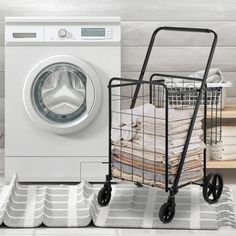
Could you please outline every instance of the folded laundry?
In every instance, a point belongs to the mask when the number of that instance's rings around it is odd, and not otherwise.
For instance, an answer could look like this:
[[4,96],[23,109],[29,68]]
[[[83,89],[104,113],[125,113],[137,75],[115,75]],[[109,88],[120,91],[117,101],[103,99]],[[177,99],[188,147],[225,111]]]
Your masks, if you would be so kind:
[[136,132],[136,128],[130,125],[126,125],[122,126],[122,136],[123,140],[127,140],[127,141],[131,140],[135,137],[137,130]]
[[112,141],[118,141],[122,139],[128,141],[133,139],[136,135],[137,131],[136,127],[134,127],[130,125],[124,125],[120,127],[112,127],[111,133],[111,137]]
[[[153,172],[149,173],[145,173],[145,176],[141,175],[137,168],[133,170],[135,171],[131,172],[125,172],[130,170],[127,167],[126,171],[122,171],[116,167],[112,167],[112,173],[113,177],[120,179],[129,180],[129,181],[138,182],[148,185],[155,186],[162,188],[166,187],[165,186],[165,176],[156,174],[157,175],[153,175]],[[186,175],[181,174],[179,185],[184,184],[192,181],[193,182],[202,179],[203,174],[201,169],[201,171],[198,171],[192,172]],[[175,177],[176,176],[170,175],[168,183],[173,184]]]
[[[111,135],[112,141],[117,141],[122,139],[127,140],[132,140],[138,133],[141,134],[149,134],[153,136],[160,136],[165,137],[165,126],[161,125],[160,124],[155,126],[153,125],[149,125],[141,123],[136,126],[128,125],[124,125],[120,127],[116,126],[112,126]],[[169,141],[184,138],[186,138],[188,129],[189,127],[189,123],[185,123],[187,124],[179,124],[181,125],[175,127],[169,128]],[[202,118],[198,119],[197,119],[192,135],[195,136],[199,136],[199,137],[203,135],[202,124],[203,123],[199,120]]]
[[[154,162],[150,163],[145,162],[143,158],[143,161],[140,161],[128,158],[125,156],[123,156],[113,155],[113,159],[112,157],[113,162],[119,163],[122,164],[122,163],[128,165],[132,168],[133,167],[140,169],[144,169],[148,171],[161,173],[164,174],[165,174],[165,165],[161,163]],[[196,160],[191,160],[185,163],[184,166],[183,170],[187,172],[187,171],[197,170],[202,167],[202,161],[198,160],[200,159],[194,159]],[[177,166],[172,167],[171,165],[168,169],[168,172],[171,174],[176,174],[177,172]],[[119,167],[122,168],[122,166]]]
[[[154,150],[157,148],[161,148],[165,149],[165,145],[166,140],[165,137],[161,136],[153,135],[153,136],[145,134],[139,134],[141,133],[137,134],[137,138],[133,141],[139,144],[142,146],[146,146],[144,147],[149,148],[152,150]],[[182,146],[185,144],[186,138],[181,138],[177,139],[174,139],[168,140],[168,148],[172,148]],[[197,143],[201,142],[201,138],[198,136],[192,136],[190,140],[190,144]]]
[[[165,154],[147,150],[142,149],[138,144],[137,146],[131,142],[123,141],[120,142],[115,142],[117,143],[113,144],[113,148],[112,153],[120,155],[124,153],[124,156],[128,156],[126,155],[129,154],[131,159],[134,157],[139,157],[139,158],[157,162],[165,163]],[[192,150],[188,150],[187,154],[186,161],[191,158],[192,159],[201,159],[202,157],[202,152],[203,148],[200,146],[201,147]],[[179,153],[174,155],[169,155],[168,158],[168,163],[173,163],[180,160],[182,152]]]
[[[141,123],[137,125],[137,132],[141,132],[146,134],[157,135],[165,136],[165,125],[149,125]],[[168,130],[169,138],[173,138],[175,139],[176,137],[172,135],[179,135],[184,136],[186,137],[189,127],[189,123],[185,123],[187,124],[180,124],[179,126],[171,127],[167,127],[169,128]],[[195,123],[193,132],[195,132],[197,129],[200,133],[199,136],[203,134],[202,125],[202,123],[198,118]],[[177,138],[179,138],[178,136]]]
[[[166,108],[157,108],[151,104],[146,104],[129,110],[124,110],[120,113],[113,116],[111,133],[112,145],[112,171],[114,177],[122,178],[134,181],[134,178],[141,181],[141,183],[155,185],[163,187],[166,179],[166,161],[168,161],[168,179],[169,183],[173,183],[183,151],[187,136],[193,112],[193,109],[187,109],[183,110],[175,109],[168,109],[168,137],[166,137]],[[202,124],[203,112],[199,111],[190,140],[180,182],[183,183],[202,178],[202,158],[205,145],[202,139],[203,135]]]
[[[148,123],[152,124],[159,123],[165,123],[166,119],[166,109],[164,108],[157,108],[153,105],[148,103],[141,106],[136,107],[132,109],[124,110],[118,113],[113,112],[112,122],[112,126],[121,126],[125,124],[132,125],[136,125],[139,123]],[[191,119],[193,113],[193,109],[184,109],[186,110],[176,109],[171,108],[168,110],[168,114],[170,125],[171,121],[175,127],[184,124],[182,123],[176,124],[176,122],[184,122]],[[198,115],[198,117],[203,117],[203,112],[199,110]]]

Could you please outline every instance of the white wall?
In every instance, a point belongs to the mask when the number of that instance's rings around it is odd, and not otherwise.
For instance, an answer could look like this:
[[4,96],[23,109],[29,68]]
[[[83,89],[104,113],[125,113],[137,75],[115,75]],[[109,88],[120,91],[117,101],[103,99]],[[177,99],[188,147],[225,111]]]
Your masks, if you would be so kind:
[[[218,45],[213,62],[213,66],[221,68],[224,71],[225,79],[233,81],[233,87],[227,91],[227,102],[236,102],[236,0],[180,0],[176,1],[170,0],[68,0],[0,0],[0,97],[4,97],[4,17],[7,16],[120,16],[122,20],[122,73],[124,77],[136,78],[141,67],[152,31],[156,28],[162,25],[196,27],[204,27],[211,28],[217,32],[219,36]],[[204,64],[201,56],[205,56],[208,49],[209,41],[198,37],[186,36],[183,41],[179,34],[174,37],[167,33],[167,38],[161,37],[158,45],[161,49],[154,48],[151,66],[147,68],[149,72],[159,71],[188,74],[192,72],[203,68]],[[4,121],[3,116],[3,112],[0,113],[0,123]],[[0,107],[3,107],[3,99],[0,99]],[[176,55],[180,55],[180,59]]]

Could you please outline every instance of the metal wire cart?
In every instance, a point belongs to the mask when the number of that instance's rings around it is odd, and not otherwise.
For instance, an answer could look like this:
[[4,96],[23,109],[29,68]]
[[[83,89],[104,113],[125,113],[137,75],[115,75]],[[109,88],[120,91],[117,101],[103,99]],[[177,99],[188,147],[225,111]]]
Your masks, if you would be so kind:
[[[217,42],[217,34],[213,31],[208,29],[167,27],[162,27],[155,30],[151,39],[140,75],[138,80],[119,78],[112,78],[108,86],[109,90],[109,172],[103,187],[98,194],[98,203],[102,206],[107,206],[110,200],[112,188],[111,183],[112,178],[127,180],[133,182],[139,186],[146,185],[163,188],[169,195],[167,202],[162,205],[159,212],[160,220],[164,223],[171,222],[175,214],[175,196],[180,188],[190,184],[197,184],[203,187],[203,197],[210,204],[217,202],[223,192],[223,180],[220,174],[206,173],[206,158],[207,146],[221,142],[221,125],[222,87],[208,87],[206,81]],[[169,31],[182,31],[198,33],[210,33],[214,36],[203,79],[180,76],[155,73],[151,75],[149,81],[143,80],[146,69],[157,33],[162,30]]]

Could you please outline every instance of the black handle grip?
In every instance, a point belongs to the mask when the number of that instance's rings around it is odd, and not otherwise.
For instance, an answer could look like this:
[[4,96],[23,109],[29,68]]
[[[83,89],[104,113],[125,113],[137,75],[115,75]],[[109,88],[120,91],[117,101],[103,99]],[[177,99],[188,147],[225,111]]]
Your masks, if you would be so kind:
[[171,31],[189,32],[204,33],[211,33],[216,34],[213,30],[204,28],[196,28],[180,27],[176,27],[162,26],[164,27],[160,27],[155,30],[158,32],[162,30]]

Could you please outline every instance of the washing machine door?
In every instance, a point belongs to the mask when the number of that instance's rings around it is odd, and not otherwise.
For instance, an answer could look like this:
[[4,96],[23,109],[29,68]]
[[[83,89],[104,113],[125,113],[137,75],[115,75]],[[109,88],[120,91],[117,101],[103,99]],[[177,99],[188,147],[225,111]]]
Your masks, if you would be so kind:
[[102,94],[100,81],[97,74],[89,64],[77,57],[60,55],[47,58],[36,65],[28,75],[25,81],[23,95],[23,99],[26,110],[31,120],[39,126],[52,132],[60,134],[66,134],[76,132],[88,125],[95,117],[100,107],[102,99]]

